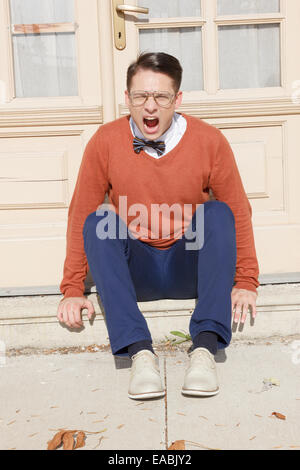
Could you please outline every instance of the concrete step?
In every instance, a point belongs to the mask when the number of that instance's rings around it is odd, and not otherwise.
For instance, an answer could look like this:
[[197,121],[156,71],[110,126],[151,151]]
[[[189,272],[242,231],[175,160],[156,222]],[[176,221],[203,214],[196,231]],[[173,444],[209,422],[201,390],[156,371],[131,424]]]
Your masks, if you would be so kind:
[[[104,309],[97,294],[91,294],[89,298],[95,306],[96,316],[91,323],[87,318],[85,309],[83,313],[84,327],[80,330],[71,330],[59,324],[56,317],[58,303],[63,297],[59,295],[3,297],[0,300],[0,339],[2,348],[11,349],[36,348],[38,349],[109,344],[104,315]],[[281,284],[260,286],[258,290],[257,309],[258,313],[254,323],[249,315],[243,327],[233,324],[233,339],[245,339],[266,338],[276,336],[286,336],[300,334],[300,283],[294,284]],[[165,299],[163,300],[137,303],[147,321],[155,344],[167,339],[166,337],[175,338],[169,333],[173,330],[181,330],[189,334],[189,321],[196,304],[197,299],[181,300]]]

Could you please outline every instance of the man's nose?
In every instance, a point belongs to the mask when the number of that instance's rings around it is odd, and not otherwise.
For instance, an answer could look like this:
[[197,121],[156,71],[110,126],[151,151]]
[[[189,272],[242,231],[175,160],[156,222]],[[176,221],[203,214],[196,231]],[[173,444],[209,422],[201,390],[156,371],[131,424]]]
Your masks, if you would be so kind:
[[153,111],[152,112],[157,109],[157,105],[155,100],[153,96],[149,96],[145,103],[144,108],[145,106],[145,110],[149,111]]

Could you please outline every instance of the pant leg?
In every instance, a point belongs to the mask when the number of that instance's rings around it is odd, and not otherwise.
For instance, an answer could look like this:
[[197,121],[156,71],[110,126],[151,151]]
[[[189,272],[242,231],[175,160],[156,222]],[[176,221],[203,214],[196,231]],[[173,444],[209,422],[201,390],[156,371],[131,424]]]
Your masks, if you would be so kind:
[[[208,201],[204,206],[204,246],[199,250],[186,250],[186,238],[179,239],[168,250],[159,250],[129,236],[123,240],[99,240],[96,235],[96,226],[100,219],[95,213],[89,215],[83,230],[88,263],[106,312],[107,326],[113,354],[127,355],[127,346],[139,340],[152,339],[145,320],[137,306],[137,301],[154,300],[164,298],[184,299],[198,297],[198,301],[190,323],[190,332],[193,339],[200,331],[215,331],[219,336],[219,348],[226,347],[231,340],[231,292],[235,272],[236,256],[234,217],[229,206],[219,201]],[[194,232],[196,228],[196,212],[191,223]],[[117,222],[125,223],[117,217]]]
[[[119,216],[110,210],[105,214],[99,215],[95,212],[88,215],[83,228],[84,246],[90,270],[105,310],[106,321],[111,347],[113,354],[124,356],[128,355],[127,348],[129,344],[144,340],[152,340],[145,318],[138,308],[137,301],[161,299],[161,281],[162,263],[161,252],[156,256],[152,249],[136,238],[132,239],[129,235],[127,226]],[[109,212],[111,217],[115,217],[115,238],[108,238],[102,239],[98,237],[96,232],[98,224]],[[119,238],[119,225],[122,225],[123,235],[126,231],[126,239]]]
[[196,212],[200,212],[200,207],[195,211],[191,224],[194,233],[200,227],[201,234],[199,238],[204,237],[204,244],[200,249],[192,250],[186,250],[186,242],[191,243],[192,240],[187,240],[184,236],[175,243],[171,248],[166,259],[165,274],[168,283],[165,294],[170,298],[198,298],[196,306],[190,321],[190,333],[193,340],[201,331],[212,331],[218,333],[218,345],[220,349],[229,345],[231,338],[231,293],[234,282],[236,263],[236,237],[234,216],[228,205],[220,201],[209,201],[204,204],[204,227],[196,224]]

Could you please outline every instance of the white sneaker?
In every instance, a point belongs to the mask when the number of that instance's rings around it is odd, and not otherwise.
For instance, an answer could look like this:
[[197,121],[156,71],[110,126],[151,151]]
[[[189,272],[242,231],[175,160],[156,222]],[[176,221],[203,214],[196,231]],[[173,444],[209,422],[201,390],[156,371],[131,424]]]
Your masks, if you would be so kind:
[[132,364],[129,385],[128,396],[132,399],[141,399],[161,397],[165,396],[165,391],[160,374],[158,357],[149,350],[141,350],[132,357]]
[[190,360],[190,364],[185,374],[184,382],[182,390],[182,394],[186,395],[201,396],[209,396],[219,394],[219,388],[215,361],[213,355],[205,348],[200,347],[196,349],[189,354]]

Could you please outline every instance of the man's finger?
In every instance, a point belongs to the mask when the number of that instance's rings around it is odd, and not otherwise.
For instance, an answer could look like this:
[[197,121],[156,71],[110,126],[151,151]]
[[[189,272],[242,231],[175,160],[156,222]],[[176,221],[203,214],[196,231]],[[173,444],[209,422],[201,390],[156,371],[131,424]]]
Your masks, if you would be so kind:
[[77,306],[75,310],[74,308],[74,317],[75,327],[79,328],[83,326],[83,324],[81,316],[81,311],[79,307]]
[[[78,314],[80,317],[80,313],[76,311],[79,308],[71,304],[68,314],[69,321],[68,326],[72,328],[78,328],[82,326],[81,324],[77,322],[77,318]],[[80,320],[81,322],[81,319]]]
[[247,305],[249,304],[244,304],[243,307],[243,311],[241,321],[241,323],[244,323],[245,322],[248,311],[249,306]]
[[57,317],[60,322],[64,321],[63,320],[63,315],[62,313],[63,307],[61,304],[58,308],[58,310]]
[[94,307],[92,302],[86,299],[82,307],[83,309],[87,309],[88,311],[87,316],[88,314],[88,319],[91,319],[92,317],[95,313]]
[[232,299],[231,303],[232,301],[232,315],[234,315],[236,308],[236,301],[235,301]]
[[87,308],[88,312],[88,319],[90,320],[95,313],[95,311],[93,305],[90,301],[86,301],[88,302],[85,302],[84,307]]
[[63,321],[67,326],[71,327],[70,320],[69,321],[70,311],[70,307],[72,307],[68,304],[66,304],[64,309],[63,312]]
[[66,309],[66,305],[63,305],[61,312],[61,322],[64,323],[65,323],[65,319],[67,318],[66,316],[67,314]]
[[257,312],[256,308],[256,304],[255,303],[251,306],[252,310],[252,318],[254,319],[256,316]]
[[240,316],[242,309],[242,305],[237,303],[236,306],[235,311],[234,322],[238,323],[239,321]]
[[75,323],[76,323],[74,318],[74,314],[73,310],[70,310],[69,313],[69,324],[71,325],[68,325],[72,328],[75,327]]

